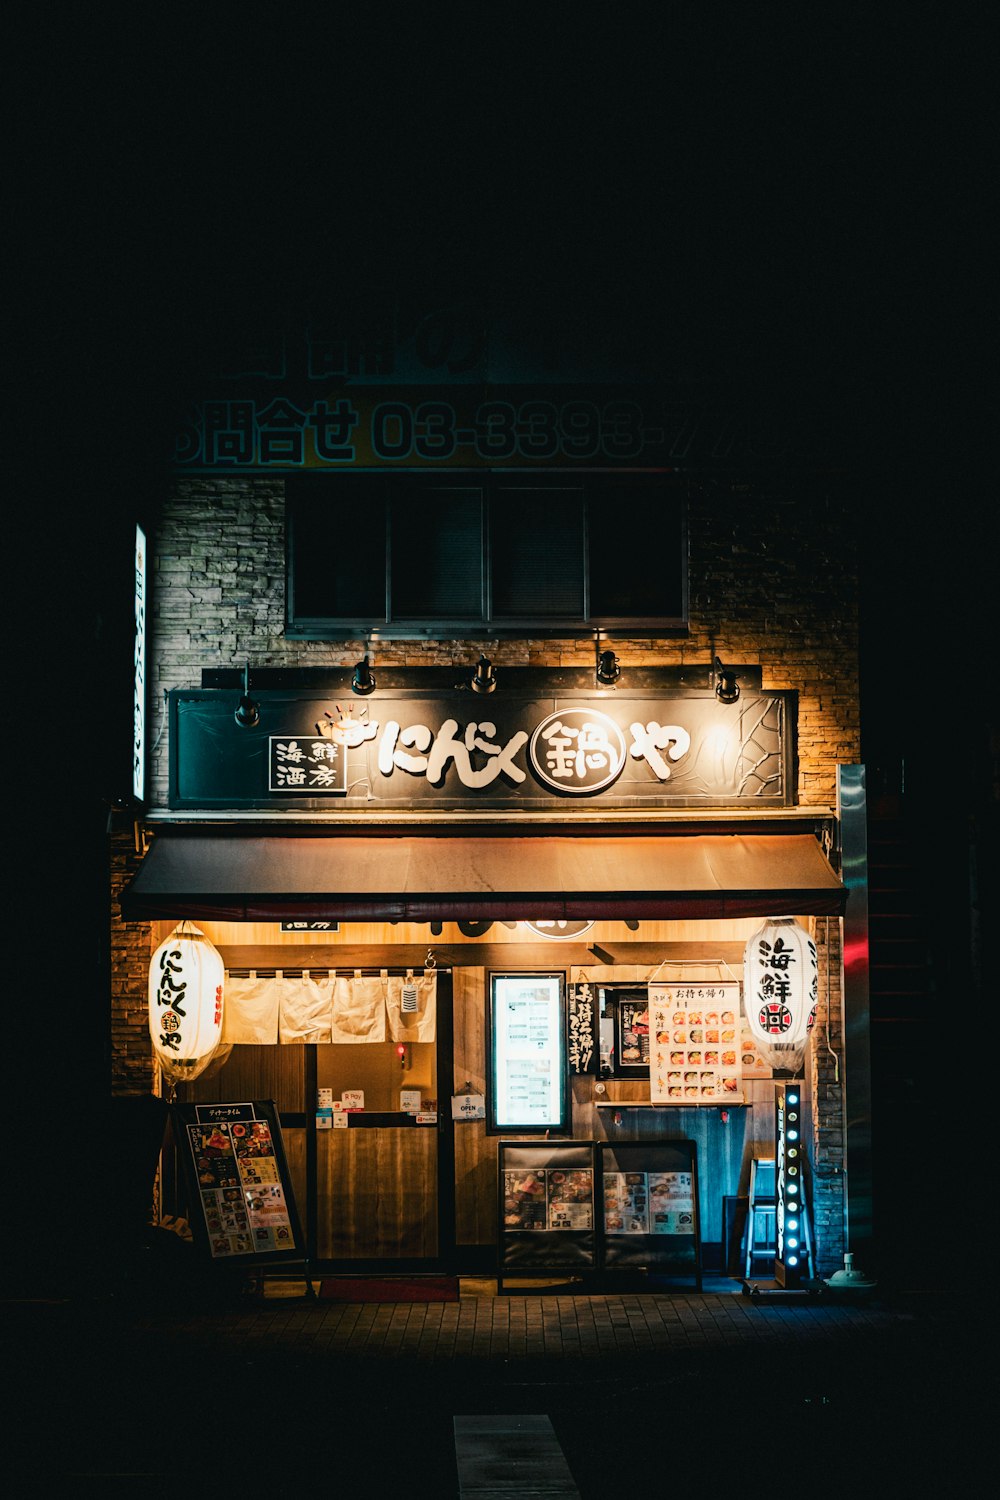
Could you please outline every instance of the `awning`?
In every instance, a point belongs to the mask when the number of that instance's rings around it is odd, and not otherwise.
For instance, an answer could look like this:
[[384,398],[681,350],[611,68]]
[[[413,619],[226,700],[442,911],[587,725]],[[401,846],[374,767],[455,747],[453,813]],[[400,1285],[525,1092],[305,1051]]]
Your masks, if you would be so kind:
[[840,915],[847,893],[812,834],[648,834],[512,836],[508,834],[304,835],[158,831],[135,877],[122,893],[122,916],[127,920],[198,918],[242,922],[272,922],[285,920],[396,921],[599,919],[612,920],[719,918],[776,915]]

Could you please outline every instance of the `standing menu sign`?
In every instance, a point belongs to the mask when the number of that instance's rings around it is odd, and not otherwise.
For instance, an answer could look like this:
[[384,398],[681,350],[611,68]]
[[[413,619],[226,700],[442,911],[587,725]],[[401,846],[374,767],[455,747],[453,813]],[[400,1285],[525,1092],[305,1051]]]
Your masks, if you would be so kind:
[[697,1146],[693,1140],[601,1143],[603,1263],[606,1267],[643,1267],[668,1274],[692,1274],[700,1291],[702,1280],[697,1180]]
[[501,1280],[505,1271],[545,1274],[552,1271],[579,1271],[595,1268],[597,1247],[595,1146],[593,1142],[569,1141],[522,1142],[500,1141],[498,1153],[498,1172],[500,1241],[498,1275]]
[[298,1218],[275,1104],[268,1101],[173,1105],[175,1132],[192,1202],[191,1221],[195,1238],[214,1260],[244,1262],[306,1260],[305,1241]]

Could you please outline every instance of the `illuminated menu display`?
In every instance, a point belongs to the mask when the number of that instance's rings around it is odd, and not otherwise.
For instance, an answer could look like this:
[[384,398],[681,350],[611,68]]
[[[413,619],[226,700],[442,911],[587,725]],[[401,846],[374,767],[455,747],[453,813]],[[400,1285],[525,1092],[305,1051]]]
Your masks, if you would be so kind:
[[561,975],[536,975],[492,976],[490,999],[491,1071],[490,1127],[497,1130],[527,1132],[564,1128],[567,1096],[566,1081],[567,1061]]

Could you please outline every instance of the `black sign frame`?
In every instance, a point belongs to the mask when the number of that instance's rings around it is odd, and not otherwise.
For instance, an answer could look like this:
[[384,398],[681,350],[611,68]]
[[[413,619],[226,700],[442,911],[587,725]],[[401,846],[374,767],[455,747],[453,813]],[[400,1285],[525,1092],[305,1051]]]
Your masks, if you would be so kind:
[[[319,742],[341,722],[332,699],[288,689],[253,689],[260,722],[248,728],[235,722],[240,689],[172,689],[169,694],[168,806],[173,810],[337,811],[488,809],[521,812],[587,809],[739,808],[758,811],[795,806],[795,693],[743,690],[737,704],[721,704],[713,693],[671,688],[613,693],[555,687],[498,693],[485,705],[471,693],[385,689],[338,706],[347,717],[343,790],[271,786],[271,740]],[[604,723],[619,769],[606,785],[576,785],[568,768],[576,765],[582,720],[572,722],[568,736],[553,736],[553,723],[562,711],[589,714],[598,730]],[[707,780],[701,746],[718,730],[732,743],[719,778]],[[566,773],[562,790],[532,762],[532,755],[556,758]],[[544,752],[534,735],[547,724]]]
[[[544,971],[489,971],[487,978],[487,1001],[486,1034],[487,1044],[486,1135],[518,1134],[523,1135],[564,1135],[569,1128],[571,1106],[569,1080],[566,970],[553,969]],[[558,1074],[560,1105],[558,1122],[528,1122],[498,1121],[497,1051],[497,1036],[496,1009],[498,1001],[497,981],[510,979],[521,984],[536,980],[557,981],[559,1012],[555,1034],[560,1048],[561,1058]]]
[[[502,1140],[498,1143],[497,1168],[497,1290],[502,1293],[505,1274],[519,1277],[546,1276],[556,1273],[577,1275],[597,1271],[599,1264],[599,1206],[602,1201],[595,1142],[584,1140],[547,1140],[537,1142]],[[590,1229],[534,1229],[507,1224],[508,1174],[538,1175],[556,1172],[565,1175],[575,1171],[590,1171],[593,1190]]]
[[[666,1275],[692,1275],[697,1291],[702,1290],[702,1256],[697,1156],[697,1144],[694,1140],[646,1140],[598,1143],[599,1170],[601,1270],[643,1269]],[[609,1172],[625,1173],[678,1172],[690,1173],[693,1205],[693,1232],[681,1234],[607,1233],[605,1183]]]
[[[245,1100],[204,1103],[172,1104],[170,1114],[176,1149],[180,1158],[189,1198],[189,1218],[196,1246],[214,1265],[256,1268],[273,1265],[308,1264],[307,1246],[295,1199],[282,1136],[278,1111],[274,1100]],[[241,1126],[246,1129],[256,1123],[267,1124],[281,1189],[287,1209],[292,1244],[287,1248],[259,1248],[256,1243],[246,1252],[233,1251],[218,1255],[213,1253],[212,1235],[208,1221],[197,1151],[191,1132],[192,1128]],[[245,1195],[252,1191],[237,1168],[235,1180],[221,1190]]]

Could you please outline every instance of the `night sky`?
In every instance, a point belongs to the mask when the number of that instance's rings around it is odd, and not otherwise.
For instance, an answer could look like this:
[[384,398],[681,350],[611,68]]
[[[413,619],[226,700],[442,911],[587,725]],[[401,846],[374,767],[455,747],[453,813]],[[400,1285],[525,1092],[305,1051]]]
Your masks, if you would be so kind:
[[997,643],[991,605],[996,502],[995,100],[984,76],[989,40],[980,7],[863,12],[853,7],[628,7],[625,14],[553,3],[470,23],[468,7],[378,7],[372,16],[262,24],[173,18],[169,6],[124,27],[111,13],[50,27],[28,8],[15,9],[8,248],[12,250],[8,476],[30,565],[10,581],[10,595],[57,678],[65,671],[67,617],[73,620],[73,658],[89,662],[92,695],[114,679],[122,635],[130,651],[131,599],[115,591],[127,569],[136,498],[163,492],[178,413],[226,343],[291,329],[331,310],[464,299],[521,332],[552,360],[651,369],[662,379],[721,389],[754,419],[776,424],[806,458],[840,472],[855,498],[864,569],[864,756],[938,755],[926,723],[947,693],[949,756],[988,780],[985,736]]

